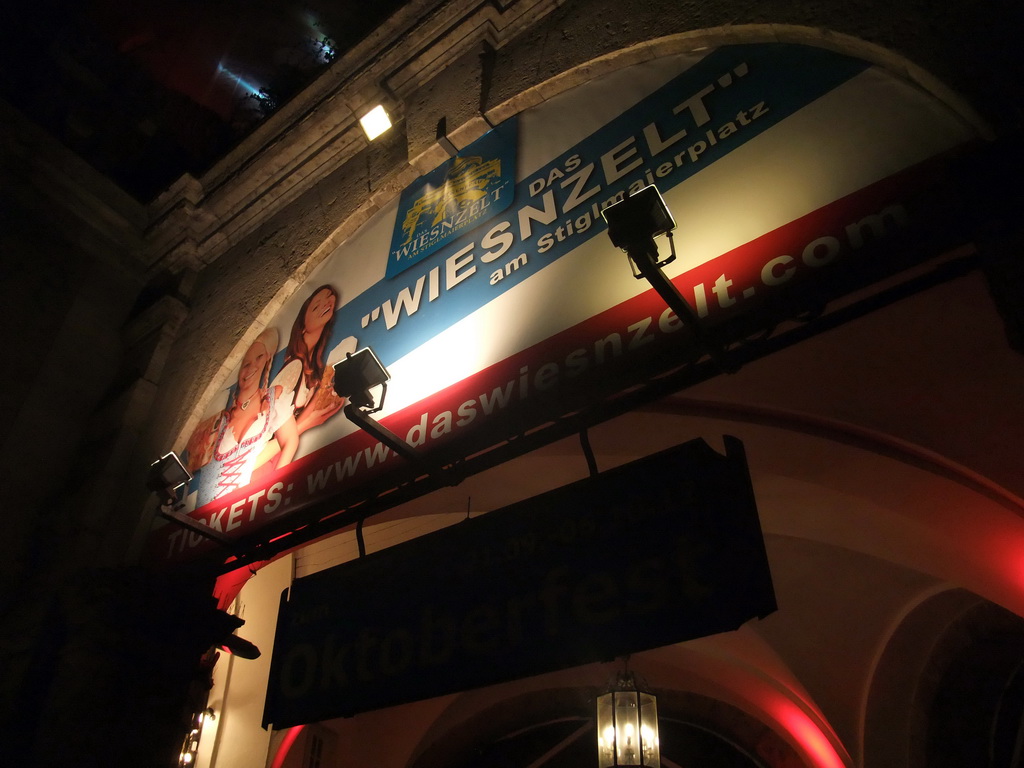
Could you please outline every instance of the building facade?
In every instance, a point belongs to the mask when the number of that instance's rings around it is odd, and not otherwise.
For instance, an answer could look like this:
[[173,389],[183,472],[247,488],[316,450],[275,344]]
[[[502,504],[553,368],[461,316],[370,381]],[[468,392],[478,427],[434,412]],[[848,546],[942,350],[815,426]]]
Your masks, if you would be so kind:
[[[778,608],[736,630],[634,653],[629,663],[659,696],[663,764],[782,767],[1017,766],[1024,713],[1021,638],[1024,634],[1024,487],[1015,439],[1023,433],[1019,189],[1022,63],[1014,42],[1022,21],[1014,4],[837,3],[499,2],[411,2],[282,107],[204,175],[182,177],[152,201],[141,204],[5,105],[2,292],[11,328],[0,495],[5,517],[2,719],[19,765],[177,764],[196,713],[209,710],[193,760],[202,766],[552,766],[597,760],[593,699],[622,663],[604,660],[322,722],[264,729],[263,712],[280,592],[299,579],[589,476],[588,458],[602,471],[700,437],[721,452],[723,435],[737,436],[745,447]],[[370,233],[392,226],[404,192],[503,126],[520,125],[518,183],[538,182],[534,222],[547,216],[539,196],[546,186],[586,195],[542,164],[713,55],[797,50],[795,67],[768,92],[767,111],[812,80],[818,89],[754,140],[756,102],[720,118],[707,95],[747,76],[738,66],[677,99],[672,113],[714,127],[679,141],[676,168],[693,169],[672,203],[681,251],[694,230],[711,239],[713,255],[730,252],[920,163],[949,158],[940,193],[954,189],[956,204],[885,256],[898,262],[769,327],[744,328],[685,364],[638,363],[638,380],[580,397],[577,421],[562,413],[478,438],[472,450],[513,445],[451,486],[372,504],[365,516],[329,495],[347,514],[337,525],[310,518],[285,519],[274,535],[312,526],[293,545],[268,548],[267,536],[245,528],[252,563],[216,593],[264,655],[255,660],[203,654],[226,629],[212,596],[226,553],[202,542],[197,557],[161,557],[202,538],[161,518],[145,483],[150,462],[169,451],[197,453],[191,439],[236,380],[251,348],[273,328],[271,355],[285,349],[288,318],[336,263],[358,282]],[[371,143],[357,121],[373,105],[384,104],[394,125]],[[590,290],[580,277],[552,288],[549,306],[568,307]],[[394,396],[401,398],[400,377],[428,379],[449,363],[392,366]],[[801,255],[805,265],[833,258],[827,234],[814,231]],[[715,143],[735,167],[720,180],[697,162]],[[529,261],[558,246],[571,216],[552,221],[551,240],[523,246]],[[597,161],[606,176],[632,165],[631,146],[619,145]],[[819,85],[815,62],[855,67],[842,85]],[[703,297],[726,310],[738,297],[710,274]],[[638,136],[668,148],[672,131],[640,116]],[[512,297],[505,324],[487,314],[487,332],[518,322],[528,309]],[[795,257],[780,252],[762,275],[781,282]],[[298,463],[318,431],[316,422],[299,436]],[[414,425],[381,417],[413,443]],[[449,283],[467,269],[448,258]],[[371,320],[348,331],[365,343]],[[589,248],[615,249],[601,234]]]

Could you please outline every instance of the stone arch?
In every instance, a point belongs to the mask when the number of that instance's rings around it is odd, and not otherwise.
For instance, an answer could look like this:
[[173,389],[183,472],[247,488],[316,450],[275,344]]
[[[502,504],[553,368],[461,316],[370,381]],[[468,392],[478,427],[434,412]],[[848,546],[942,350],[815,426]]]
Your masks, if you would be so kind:
[[906,765],[910,768],[949,765],[1009,766],[1006,740],[1014,738],[1020,727],[1021,706],[1018,679],[1024,655],[1019,649],[1024,641],[1024,619],[966,590],[946,589],[926,597],[909,611],[887,640],[874,671],[865,708],[864,766]]
[[791,43],[823,48],[872,63],[917,86],[952,110],[984,137],[992,138],[992,129],[969,102],[925,68],[894,51],[878,44],[850,35],[813,27],[785,24],[740,24],[684,32],[657,38],[596,57],[550,78],[487,110],[486,115],[489,122],[494,124],[556,95],[606,74],[629,66],[669,55],[692,52],[723,45],[763,43]]
[[[591,751],[594,736],[593,703],[600,690],[588,688],[556,688],[522,694],[497,703],[477,713],[437,739],[421,748],[408,764],[408,768],[460,768],[473,765],[476,757],[501,753],[503,745],[525,737],[533,730],[559,723],[564,723],[564,736],[583,739]],[[762,768],[802,768],[805,764],[795,749],[769,726],[733,705],[696,693],[672,690],[658,692],[659,719],[663,731],[684,728],[702,732],[748,758],[751,766]],[[666,745],[666,738],[664,733],[661,744]]]

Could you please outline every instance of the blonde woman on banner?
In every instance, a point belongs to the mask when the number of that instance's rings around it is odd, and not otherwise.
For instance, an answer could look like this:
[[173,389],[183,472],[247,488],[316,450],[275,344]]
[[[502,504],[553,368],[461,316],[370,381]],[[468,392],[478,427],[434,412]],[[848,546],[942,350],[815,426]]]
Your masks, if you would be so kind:
[[199,471],[196,507],[202,506],[248,484],[257,468],[272,461],[271,469],[281,468],[292,461],[298,446],[298,430],[290,398],[280,386],[269,384],[270,367],[277,348],[278,336],[276,329],[265,329],[245,352],[238,374],[237,384],[225,409],[201,423],[190,438],[186,448],[186,465],[192,473]]

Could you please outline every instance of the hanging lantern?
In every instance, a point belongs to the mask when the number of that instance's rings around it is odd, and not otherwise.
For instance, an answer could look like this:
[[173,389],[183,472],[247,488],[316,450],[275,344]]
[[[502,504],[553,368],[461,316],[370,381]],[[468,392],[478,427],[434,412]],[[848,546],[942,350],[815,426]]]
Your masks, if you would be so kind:
[[656,697],[650,693],[640,690],[632,673],[623,673],[610,691],[597,698],[597,719],[599,768],[661,768]]

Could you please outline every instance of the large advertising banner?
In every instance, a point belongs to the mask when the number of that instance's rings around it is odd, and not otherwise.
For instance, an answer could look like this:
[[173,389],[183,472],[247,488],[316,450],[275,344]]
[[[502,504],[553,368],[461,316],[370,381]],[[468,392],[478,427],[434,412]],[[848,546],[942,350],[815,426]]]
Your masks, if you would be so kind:
[[[658,186],[678,224],[674,240],[679,257],[665,270],[701,320],[723,343],[809,309],[951,246],[950,218],[935,206],[934,183],[947,158],[976,139],[967,122],[919,89],[861,60],[798,44],[733,45],[649,62],[594,80],[502,123],[407,190],[325,260],[250,347],[184,448],[183,457],[195,477],[186,495],[189,515],[223,535],[237,537],[390,471],[404,460],[345,420],[332,386],[332,365],[357,348],[370,347],[392,374],[381,422],[421,452],[479,450],[483,434],[522,432],[550,417],[552,407],[577,408],[677,364],[692,335],[645,282],[633,279],[625,255],[610,244],[601,210],[650,184]],[[167,527],[154,535],[154,556],[174,561],[200,550],[204,537]]]

